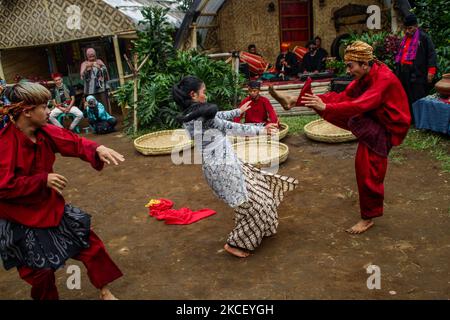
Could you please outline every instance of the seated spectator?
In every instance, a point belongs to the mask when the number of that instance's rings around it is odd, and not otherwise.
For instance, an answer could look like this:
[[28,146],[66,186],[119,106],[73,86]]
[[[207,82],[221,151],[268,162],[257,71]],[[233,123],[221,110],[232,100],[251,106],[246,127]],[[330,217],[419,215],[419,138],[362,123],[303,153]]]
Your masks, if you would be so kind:
[[51,112],[49,119],[52,124],[59,127],[63,128],[63,125],[58,121],[58,117],[62,114],[70,114],[74,116],[74,119],[70,125],[69,130],[74,131],[79,122],[83,119],[83,114],[81,110],[74,105],[75,101],[75,94],[73,88],[64,84],[61,74],[52,74],[52,77],[55,83],[55,88],[51,90],[52,96],[52,101],[54,108]]
[[308,49],[308,52],[304,55],[302,64],[301,65],[301,71],[304,73],[317,73],[323,70],[323,57],[320,53],[319,55],[316,45],[314,41],[309,41],[307,45]]
[[295,54],[289,51],[290,43],[282,43],[281,47],[281,51],[277,58],[276,63],[276,70],[280,77],[284,78],[298,75],[298,61]]
[[9,105],[10,103],[6,96],[5,97],[6,82],[1,77],[0,80],[0,128],[1,130],[4,126],[5,127],[9,120],[8,116],[6,116],[2,117],[3,113],[3,106]]
[[248,47],[248,52],[252,54],[257,55],[262,57],[262,55],[257,52],[257,49],[255,44],[250,44]]
[[257,81],[249,81],[248,88],[249,96],[242,101],[240,107],[249,101],[252,101],[250,105],[251,108],[241,115],[241,116],[234,119],[234,122],[240,122],[243,117],[245,123],[249,123],[261,125],[265,126],[271,123],[278,125],[278,120],[277,115],[273,107],[270,102],[267,98],[260,95],[260,88],[261,84]]
[[116,118],[110,115],[105,109],[102,103],[98,102],[94,96],[90,95],[86,99],[86,110],[87,116],[89,123],[93,129],[96,134],[103,134],[113,132],[115,131],[115,126],[117,122]]
[[248,80],[255,79],[259,77],[270,67],[269,65],[262,56],[262,55],[258,53],[255,45],[251,43],[248,47],[248,52],[244,51],[240,52],[240,73],[244,74],[244,75]]
[[328,52],[324,49],[321,46],[321,41],[322,41],[320,37],[318,36],[315,37],[315,42],[317,50],[317,53],[322,56],[322,61],[324,66],[327,56],[328,58]]

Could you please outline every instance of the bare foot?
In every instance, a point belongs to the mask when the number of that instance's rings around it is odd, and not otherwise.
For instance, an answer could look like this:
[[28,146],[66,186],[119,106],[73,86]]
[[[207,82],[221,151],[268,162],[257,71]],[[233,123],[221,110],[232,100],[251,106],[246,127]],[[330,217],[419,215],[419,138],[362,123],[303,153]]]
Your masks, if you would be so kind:
[[229,253],[240,258],[245,258],[249,256],[251,254],[249,253],[244,251],[237,248],[234,248],[230,246],[227,244],[225,244],[224,249]]
[[100,295],[100,299],[103,300],[118,300],[111,292],[108,288],[105,287],[101,289]]
[[374,223],[373,221],[369,219],[370,220],[361,220],[356,224],[352,227],[345,231],[351,234],[360,234],[366,231],[374,225]]
[[269,86],[269,90],[268,90],[271,96],[277,101],[278,101],[283,108],[283,109],[288,110],[289,110],[296,105],[296,99],[292,97],[287,95],[283,95],[277,92],[273,87],[274,86]]

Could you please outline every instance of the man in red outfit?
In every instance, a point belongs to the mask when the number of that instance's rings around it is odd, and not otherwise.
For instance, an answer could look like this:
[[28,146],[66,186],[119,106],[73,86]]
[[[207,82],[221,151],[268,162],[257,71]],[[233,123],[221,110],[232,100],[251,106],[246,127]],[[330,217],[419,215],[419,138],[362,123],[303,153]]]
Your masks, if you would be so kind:
[[124,160],[123,156],[111,149],[80,137],[69,131],[47,123],[50,112],[46,104],[50,97],[50,92],[43,86],[33,83],[20,83],[8,89],[6,94],[11,103],[2,110],[11,119],[7,126],[0,131],[0,256],[6,269],[17,268],[20,276],[32,286],[31,297],[36,300],[59,299],[58,293],[55,283],[54,271],[63,266],[69,258],[80,260],[86,266],[89,277],[94,286],[100,290],[100,298],[107,300],[115,299],[107,285],[123,275],[108,255],[102,242],[90,227],[90,216],[81,210],[65,203],[62,193],[68,182],[65,177],[52,171],[56,153],[70,157],[77,157],[90,163],[94,169],[101,170],[105,162],[117,164]]
[[[387,168],[387,160],[390,149],[401,144],[409,129],[411,119],[407,96],[400,82],[394,74],[387,66],[375,59],[372,47],[364,42],[356,41],[346,48],[344,59],[347,67],[347,72],[356,78],[347,87],[345,91],[338,93],[332,92],[321,95],[313,95],[309,86],[309,93],[302,91],[300,96],[304,96],[301,103],[308,107],[313,108],[327,121],[346,130],[350,130],[359,140],[355,161],[356,176],[359,193],[361,220],[347,231],[352,234],[361,234],[374,225],[373,218],[383,216],[384,186],[384,180]],[[271,94],[287,109],[300,105],[295,97],[283,96],[273,90]]]
[[272,123],[273,124],[278,125],[278,118],[273,106],[267,98],[260,95],[260,88],[261,84],[257,81],[250,81],[248,87],[249,96],[242,101],[240,105],[241,106],[250,101],[251,101],[250,107],[252,107],[244,113],[239,117],[235,118],[234,122],[240,123],[243,116],[245,124],[246,123],[267,125]]

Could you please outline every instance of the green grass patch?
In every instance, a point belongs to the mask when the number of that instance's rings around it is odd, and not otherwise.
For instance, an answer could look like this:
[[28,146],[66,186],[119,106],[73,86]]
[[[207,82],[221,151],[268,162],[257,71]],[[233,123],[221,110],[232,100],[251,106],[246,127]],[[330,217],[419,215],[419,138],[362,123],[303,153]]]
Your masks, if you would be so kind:
[[[390,154],[389,158],[394,163],[400,164],[404,163],[406,159],[404,155],[402,155],[401,149],[410,149],[420,151],[429,152],[430,155],[441,163],[442,169],[445,173],[450,173],[450,139],[446,136],[431,132],[423,131],[415,129],[410,129],[406,138],[400,148],[394,148]],[[304,132],[304,127],[307,123],[320,118],[318,115],[301,115],[299,116],[281,116],[280,121],[289,124],[289,134],[300,134]]]
[[422,131],[415,129],[410,129],[407,136],[405,140],[401,146],[401,148],[406,148],[414,150],[430,152],[431,156],[440,162],[442,166],[442,170],[447,173],[450,173],[450,140],[448,137],[435,133],[427,131]]
[[402,164],[405,162],[406,158],[400,152],[395,149],[389,153],[389,158],[390,162],[394,163],[395,164]]
[[304,126],[310,122],[316,120],[320,118],[318,115],[305,115],[303,116],[281,116],[280,118],[280,122],[286,123],[289,127],[289,133],[292,134],[299,134],[304,132]]

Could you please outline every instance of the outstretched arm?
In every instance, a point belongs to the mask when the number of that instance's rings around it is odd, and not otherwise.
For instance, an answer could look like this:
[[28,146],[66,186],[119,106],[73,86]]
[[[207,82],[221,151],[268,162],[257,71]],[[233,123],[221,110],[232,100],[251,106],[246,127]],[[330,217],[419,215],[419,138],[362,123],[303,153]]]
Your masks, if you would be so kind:
[[123,156],[113,150],[100,145],[93,141],[81,137],[67,130],[62,129],[55,126],[45,126],[43,129],[51,139],[53,146],[55,152],[59,152],[61,155],[71,157],[78,157],[81,159],[90,163],[94,169],[99,170],[103,168],[104,163],[110,164],[111,162],[118,165],[118,161],[124,161]]
[[217,118],[225,120],[231,120],[241,115],[241,113],[239,109],[233,109],[235,110],[225,111],[218,111],[216,115]]
[[217,112],[216,117],[220,119],[227,120],[233,120],[238,117],[239,117],[245,112],[251,108],[250,103],[251,105],[251,100],[245,103],[241,106],[240,107],[230,111],[221,111]]
[[[329,118],[333,118],[338,115],[342,117],[348,117],[360,114],[374,109],[380,106],[384,98],[384,95],[388,90],[390,83],[387,81],[380,81],[375,87],[375,85],[366,90],[365,92],[356,98],[350,99],[337,99],[331,102],[328,102],[321,96],[306,94],[303,101],[304,101],[306,106],[313,108],[326,120]],[[338,97],[343,97],[341,93]]]
[[237,136],[255,136],[263,133],[266,131],[265,127],[260,126],[243,124],[239,123],[232,122],[224,120],[217,117],[213,120],[214,122],[213,128],[218,130],[228,135]]
[[101,145],[96,150],[97,153],[100,159],[104,162],[108,164],[113,163],[117,165],[125,160],[123,156],[114,150]]

